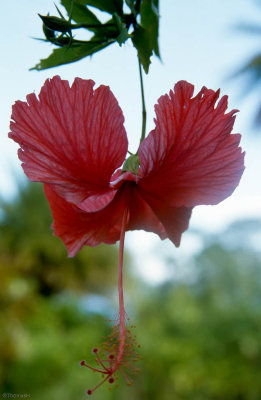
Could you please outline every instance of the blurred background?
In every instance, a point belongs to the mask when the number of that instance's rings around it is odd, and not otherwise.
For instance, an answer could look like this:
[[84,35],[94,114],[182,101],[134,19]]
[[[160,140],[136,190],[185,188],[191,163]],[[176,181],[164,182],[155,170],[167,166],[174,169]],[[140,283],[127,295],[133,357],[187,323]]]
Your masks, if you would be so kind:
[[[145,92],[148,115],[148,131],[153,128],[153,107],[160,95],[167,93],[180,78],[194,83],[196,92],[204,85],[213,89],[221,88],[221,94],[229,94],[229,107],[240,109],[234,131],[242,133],[242,146],[246,152],[246,169],[239,187],[231,197],[216,207],[200,206],[194,210],[190,228],[184,235],[181,247],[177,249],[168,241],[161,242],[155,235],[141,232],[127,233],[125,261],[125,290],[128,315],[135,324],[142,360],[138,363],[141,370],[130,388],[123,382],[117,389],[110,391],[106,385],[93,394],[95,399],[188,400],[261,400],[261,187],[260,182],[261,160],[261,100],[261,1],[247,0],[186,0],[178,2],[161,0],[160,45],[162,62],[153,58],[150,74],[145,77]],[[85,390],[96,385],[100,378],[78,365],[83,358],[92,363],[91,349],[102,342],[102,337],[110,332],[110,324],[103,319],[112,317],[117,309],[117,246],[100,246],[96,248],[85,248],[73,259],[68,259],[63,245],[59,239],[52,236],[50,212],[40,184],[29,184],[22,172],[16,154],[18,147],[7,138],[12,105],[16,99],[24,100],[27,93],[38,93],[46,78],[58,74],[72,82],[75,76],[93,79],[98,85],[107,83],[115,94],[124,113],[131,151],[137,149],[141,126],[141,111],[136,55],[129,42],[121,49],[115,44],[89,60],[41,72],[27,71],[41,59],[48,56],[53,47],[32,39],[42,37],[41,23],[37,13],[57,15],[52,0],[26,0],[2,3],[0,81],[0,128],[1,132],[0,165],[0,393],[23,394],[38,400],[58,398],[69,400],[86,398]]]

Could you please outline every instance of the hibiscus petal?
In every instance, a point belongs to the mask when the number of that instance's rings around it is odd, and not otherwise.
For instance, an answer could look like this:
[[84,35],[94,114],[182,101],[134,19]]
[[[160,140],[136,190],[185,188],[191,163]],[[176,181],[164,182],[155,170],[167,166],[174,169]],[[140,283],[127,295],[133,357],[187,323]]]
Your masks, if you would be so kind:
[[153,208],[157,215],[159,219],[162,223],[166,231],[168,237],[178,248],[181,241],[181,237],[183,233],[188,229],[190,217],[192,212],[192,208],[186,207],[171,207],[167,204],[163,205],[162,204],[158,207]]
[[144,198],[152,196],[160,199],[170,206],[191,207],[201,204],[216,204],[230,195],[238,184],[244,169],[244,155],[239,147],[240,135],[236,134],[230,134],[233,127],[236,109],[225,115],[227,107],[227,96],[222,97],[216,107],[215,104],[219,96],[219,91],[215,92],[204,87],[196,97],[192,98],[194,86],[184,81],[180,81],[175,86],[175,92],[170,91],[169,95],[162,96],[155,107],[156,113],[155,128],[142,143],[138,152],[141,165],[140,171],[139,188]]
[[109,182],[112,174],[124,161],[127,150],[127,136],[123,125],[124,119],[122,112],[115,98],[108,87],[102,86],[93,91],[94,82],[90,80],[83,80],[77,77],[70,88],[68,81],[63,81],[56,75],[53,79],[46,81],[39,95],[39,100],[33,93],[27,96],[27,102],[17,101],[13,107],[10,137],[20,144],[21,148],[18,154],[25,172],[30,180],[53,184],[55,191],[69,201],[75,203],[83,202],[88,196],[102,194],[109,190]]
[[130,184],[128,183],[131,192],[129,198],[129,221],[127,226],[127,230],[144,230],[148,232],[152,232],[158,234],[161,239],[164,239],[168,237],[165,229],[163,225],[148,203],[144,200],[137,189],[136,185]]
[[[182,233],[188,229],[190,217],[191,217],[192,209],[191,207],[174,207],[169,205],[169,203],[161,199],[156,199],[155,197],[151,197],[147,196],[147,203],[153,211],[154,214],[160,222],[164,232],[164,237],[160,237],[163,239],[167,237],[178,247],[179,247],[181,239]],[[154,231],[152,232],[159,233]]]
[[53,190],[52,185],[46,184],[44,186],[46,196],[48,200],[54,221],[53,224],[54,234],[62,239],[67,249],[69,257],[73,257],[85,245],[92,246],[96,246],[102,242],[109,244],[115,243],[120,237],[123,214],[126,207],[126,194],[124,190],[119,190],[112,202],[106,207],[96,212],[85,212],[72,203],[67,202],[64,198],[60,196]]
[[94,195],[89,197],[85,200],[77,205],[80,209],[86,212],[95,212],[100,210],[107,206],[114,198],[117,192],[117,190],[111,190],[111,191],[104,194],[98,195]]

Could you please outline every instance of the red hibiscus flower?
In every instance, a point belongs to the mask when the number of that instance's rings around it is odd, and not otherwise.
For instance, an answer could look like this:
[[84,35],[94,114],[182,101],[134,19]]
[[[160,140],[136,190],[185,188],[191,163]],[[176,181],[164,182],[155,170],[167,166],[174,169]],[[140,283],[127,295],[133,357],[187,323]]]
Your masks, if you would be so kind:
[[231,195],[238,184],[244,169],[244,156],[239,146],[240,134],[231,134],[236,110],[227,113],[227,96],[222,97],[217,104],[219,92],[204,88],[193,98],[193,85],[183,81],[177,83],[173,91],[161,97],[155,107],[156,114],[155,128],[142,142],[136,155],[121,169],[127,153],[127,140],[122,112],[115,98],[108,87],[102,86],[94,90],[94,81],[76,78],[72,86],[57,76],[44,84],[38,98],[33,94],[27,95],[27,102],[17,101],[13,107],[10,137],[21,145],[18,154],[25,172],[30,180],[43,182],[54,220],[53,226],[55,234],[62,239],[71,258],[85,245],[95,246],[102,242],[114,243],[120,239],[119,284],[120,317],[114,333],[119,339],[119,346],[101,357],[95,348],[95,358],[98,369],[82,364],[103,374],[108,382],[113,383],[116,370],[123,366],[128,356],[126,343],[133,340],[126,335],[122,285],[122,262],[124,237],[125,231],[140,229],[156,233],[163,239],[168,238],[179,247],[182,233],[187,229],[193,207],[197,205],[214,205]]
[[127,171],[123,173],[120,169],[126,157],[128,144],[122,112],[115,98],[108,87],[102,86],[95,90],[93,81],[76,78],[72,86],[57,76],[44,84],[38,98],[33,93],[27,96],[27,102],[17,101],[13,107],[10,138],[18,142],[21,148],[18,153],[24,170],[30,180],[43,182],[54,220],[53,226],[55,234],[63,240],[70,256],[74,256],[84,245],[95,246],[102,242],[113,243],[119,240],[123,216],[127,209],[125,230],[143,229],[158,234],[161,239],[169,238],[178,247],[182,233],[187,229],[192,209],[196,205],[217,204],[231,194],[238,184],[244,168],[243,163],[244,156],[239,148],[240,134],[231,135],[236,109],[226,114],[227,96],[222,97],[218,104],[219,91],[215,92],[204,88],[193,98],[193,85],[183,81],[177,83],[174,90],[160,98],[155,108],[156,113],[155,128],[141,144],[138,153],[140,166],[137,174]]

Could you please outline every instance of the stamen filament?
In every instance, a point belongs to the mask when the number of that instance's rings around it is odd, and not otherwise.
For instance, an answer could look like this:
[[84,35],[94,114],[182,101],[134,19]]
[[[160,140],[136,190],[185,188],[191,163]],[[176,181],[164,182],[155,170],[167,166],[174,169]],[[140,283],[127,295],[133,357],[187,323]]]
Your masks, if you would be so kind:
[[96,357],[97,363],[101,365],[104,369],[106,371],[108,371],[108,374],[110,370],[104,365],[102,360],[100,358],[96,352]]
[[123,377],[128,385],[131,385],[132,381],[133,380],[130,380],[123,370],[121,369],[123,368],[119,368],[119,370],[121,373]]
[[101,372],[99,373],[106,374],[107,373],[108,375],[109,371],[108,372],[101,370],[98,369],[94,367],[92,367],[84,363],[84,364],[81,365],[84,366],[96,372]]
[[90,394],[100,387],[106,380],[109,380],[107,379],[111,376],[109,375],[108,375],[100,382],[98,383],[100,384],[98,384],[92,389]]

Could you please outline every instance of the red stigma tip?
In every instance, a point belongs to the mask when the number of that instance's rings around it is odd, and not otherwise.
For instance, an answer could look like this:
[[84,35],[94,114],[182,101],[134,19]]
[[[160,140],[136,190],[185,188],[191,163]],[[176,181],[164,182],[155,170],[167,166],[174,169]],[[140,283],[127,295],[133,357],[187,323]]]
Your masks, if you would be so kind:
[[94,353],[98,353],[99,349],[97,348],[93,348],[92,352]]
[[115,381],[113,377],[109,378],[108,382],[111,384],[115,383],[113,382]]
[[110,354],[109,357],[109,359],[112,359],[110,360],[114,359],[114,355],[112,354]]
[[91,395],[92,394],[92,390],[88,389],[90,390],[87,390],[87,395]]
[[82,360],[80,363],[81,366],[84,366],[85,364],[85,360]]

